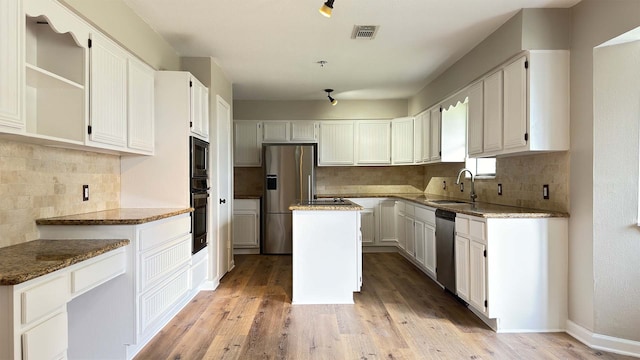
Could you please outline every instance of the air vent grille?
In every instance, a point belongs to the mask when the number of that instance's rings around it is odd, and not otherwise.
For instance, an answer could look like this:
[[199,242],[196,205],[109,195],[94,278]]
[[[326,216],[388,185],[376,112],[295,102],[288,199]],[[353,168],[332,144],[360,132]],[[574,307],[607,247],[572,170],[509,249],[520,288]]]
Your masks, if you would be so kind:
[[380,26],[372,25],[354,25],[354,26],[351,38],[354,39],[366,39],[370,40],[374,39]]

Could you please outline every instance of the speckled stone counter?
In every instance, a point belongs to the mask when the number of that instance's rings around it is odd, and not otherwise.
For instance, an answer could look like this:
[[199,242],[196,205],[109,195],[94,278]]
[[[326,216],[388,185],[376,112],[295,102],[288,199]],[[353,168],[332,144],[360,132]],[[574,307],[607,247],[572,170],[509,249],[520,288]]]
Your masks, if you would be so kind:
[[325,194],[317,196],[324,198],[333,198],[337,196],[348,198],[373,198],[378,197],[393,198],[410,201],[418,204],[436,208],[474,216],[489,218],[540,218],[563,217],[569,217],[568,213],[534,209],[522,208],[518,207],[479,202],[473,203],[468,202],[462,203],[441,204],[434,202],[443,200],[462,201],[468,200],[454,199],[442,196],[419,193],[409,193],[407,194]]
[[319,200],[304,202],[300,202],[292,204],[289,208],[289,210],[316,211],[356,211],[363,210],[364,207],[348,200],[335,201],[333,200],[319,199]]
[[38,225],[135,225],[142,224],[186,213],[193,211],[193,208],[121,208],[116,209],[87,213],[64,216],[40,219],[35,220]]
[[112,240],[36,240],[6,247],[0,248],[0,285],[15,285],[58,270],[97,256],[112,250],[128,245],[131,241],[124,239],[116,239]]

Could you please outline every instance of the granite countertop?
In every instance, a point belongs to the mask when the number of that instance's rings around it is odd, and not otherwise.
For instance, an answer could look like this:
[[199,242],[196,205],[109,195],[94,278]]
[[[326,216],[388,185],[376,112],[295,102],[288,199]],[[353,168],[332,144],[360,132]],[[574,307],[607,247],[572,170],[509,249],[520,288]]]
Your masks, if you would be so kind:
[[289,210],[306,211],[355,211],[363,210],[364,207],[348,200],[333,198],[335,199],[320,199],[308,201],[303,201],[292,204],[289,208]]
[[467,200],[456,199],[439,195],[435,195],[420,193],[408,193],[404,194],[326,194],[317,196],[324,198],[333,198],[337,196],[348,198],[372,198],[377,197],[396,198],[439,209],[446,210],[469,215],[488,218],[540,218],[563,217],[569,217],[569,213],[517,207],[480,202],[470,203],[470,202],[450,204],[441,204],[433,202],[442,200],[463,201],[469,201]]
[[120,208],[108,210],[79,214],[39,219],[36,220],[36,224],[41,225],[136,225],[150,222],[186,213],[193,212],[194,208]]
[[112,240],[36,240],[6,247],[0,248],[0,285],[15,285],[58,270],[97,256],[112,250],[128,245],[131,241],[124,239],[116,239]]

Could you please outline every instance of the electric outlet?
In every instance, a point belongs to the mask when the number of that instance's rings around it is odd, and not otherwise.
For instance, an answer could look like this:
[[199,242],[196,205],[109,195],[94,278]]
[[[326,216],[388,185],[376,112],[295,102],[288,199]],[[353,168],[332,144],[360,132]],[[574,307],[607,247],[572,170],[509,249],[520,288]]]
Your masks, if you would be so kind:
[[442,186],[443,190],[446,190],[446,181],[443,181]]
[[548,184],[544,184],[543,187],[543,199],[549,199],[550,197],[549,190],[549,186]]
[[460,191],[463,192],[464,192],[464,183],[462,182],[460,182]]
[[498,195],[500,195],[501,197],[502,193],[502,183],[501,185],[499,182],[497,191]]
[[89,199],[89,185],[83,185],[83,201],[88,201]]

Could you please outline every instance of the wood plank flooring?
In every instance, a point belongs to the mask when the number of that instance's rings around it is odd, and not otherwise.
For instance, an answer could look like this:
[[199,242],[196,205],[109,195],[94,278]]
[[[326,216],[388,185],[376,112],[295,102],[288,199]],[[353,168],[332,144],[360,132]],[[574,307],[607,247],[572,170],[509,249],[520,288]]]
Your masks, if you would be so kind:
[[140,352],[136,359],[492,359],[627,359],[631,358],[590,349],[567,334],[496,334],[450,295],[397,253],[364,254],[362,293],[355,293],[355,305],[291,305],[291,256],[235,255],[236,268],[224,277],[216,291],[201,292]]

